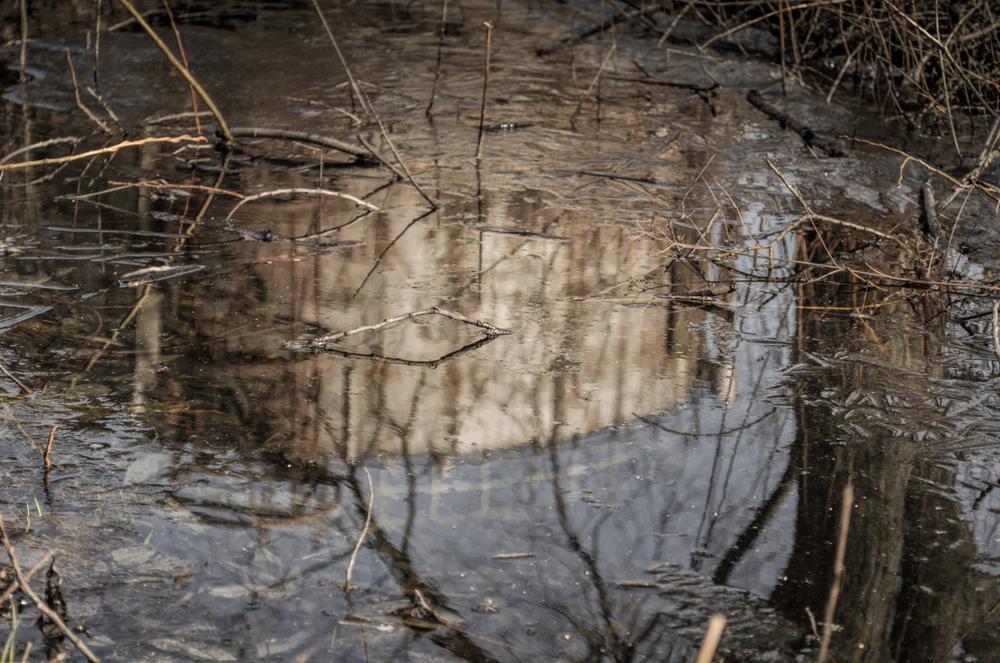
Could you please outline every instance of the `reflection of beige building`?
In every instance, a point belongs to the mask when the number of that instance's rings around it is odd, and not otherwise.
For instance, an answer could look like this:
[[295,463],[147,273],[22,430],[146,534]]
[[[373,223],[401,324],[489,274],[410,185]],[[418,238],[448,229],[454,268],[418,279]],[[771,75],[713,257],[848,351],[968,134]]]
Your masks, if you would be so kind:
[[[695,377],[695,358],[704,356],[704,333],[692,329],[709,315],[701,311],[623,304],[623,298],[656,302],[652,294],[614,285],[649,273],[657,284],[670,279],[651,239],[637,237],[630,227],[583,215],[568,221],[554,220],[541,192],[530,202],[487,193],[483,221],[476,221],[476,201],[445,202],[441,211],[403,228],[424,209],[419,196],[400,184],[371,199],[384,210],[325,240],[355,240],[362,244],[321,253],[290,243],[242,242],[234,246],[254,272],[228,283],[225,276],[207,282],[209,289],[235,289],[220,296],[205,291],[191,313],[193,329],[212,339],[214,377],[241,396],[243,415],[257,420],[269,440],[285,440],[306,457],[321,454],[475,452],[572,437],[670,407],[683,398]],[[289,361],[243,363],[239,356],[285,357],[280,344],[318,324],[330,329],[349,329],[436,304],[512,329],[514,333],[432,368],[329,355],[289,355]],[[345,349],[413,360],[436,359],[479,338],[478,329],[436,316],[351,340]],[[300,236],[342,223],[359,212],[350,202],[322,201],[323,221],[317,221],[318,200],[304,196],[288,202],[262,201],[241,209],[238,222],[251,229],[267,228],[285,237]],[[360,196],[372,188],[371,180],[340,188]],[[504,234],[499,227],[544,232],[545,237]],[[233,329],[252,318],[253,333]],[[725,382],[725,364],[711,365]],[[398,237],[373,270],[376,259]],[[263,188],[283,185],[256,183]]]

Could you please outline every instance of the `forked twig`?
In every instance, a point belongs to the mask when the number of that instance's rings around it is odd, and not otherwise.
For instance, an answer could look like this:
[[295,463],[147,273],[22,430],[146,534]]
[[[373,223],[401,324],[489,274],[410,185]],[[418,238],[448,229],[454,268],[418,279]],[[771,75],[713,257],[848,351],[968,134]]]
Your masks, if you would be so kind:
[[503,329],[483,321],[469,318],[456,312],[435,306],[429,308],[386,319],[378,323],[362,326],[351,330],[333,333],[315,338],[309,343],[314,347],[321,347],[349,336],[364,332],[380,330],[406,320],[429,315],[438,315],[481,328],[488,334],[492,336],[498,336],[510,334],[511,330]]
[[22,592],[35,604],[36,608],[50,620],[77,648],[86,659],[92,663],[100,663],[101,659],[94,654],[87,644],[80,639],[65,623],[59,615],[47,605],[43,599],[32,590],[20,568],[15,551],[8,537],[2,516],[0,516],[0,538],[10,560],[13,571]]

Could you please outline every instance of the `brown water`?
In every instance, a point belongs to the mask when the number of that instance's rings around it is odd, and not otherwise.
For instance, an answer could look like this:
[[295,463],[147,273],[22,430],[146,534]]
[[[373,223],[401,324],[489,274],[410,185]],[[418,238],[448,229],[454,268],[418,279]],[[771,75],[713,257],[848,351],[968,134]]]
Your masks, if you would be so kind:
[[[831,252],[867,256],[869,237],[825,230],[824,240],[794,232],[766,252],[713,259],[670,243],[752,246],[802,212],[766,160],[772,159],[818,211],[909,235],[922,176],[911,167],[897,186],[898,157],[856,144],[840,159],[818,158],[745,101],[751,87],[779,101],[780,73],[769,65],[681,46],[655,48],[655,39],[623,27],[543,58],[535,53],[599,22],[604,7],[522,1],[451,6],[432,121],[424,116],[435,74],[439,6],[359,3],[328,8],[332,26],[413,174],[439,209],[381,167],[343,165],[343,156],[285,143],[257,143],[245,154],[153,144],[31,183],[51,170],[7,172],[0,188],[3,258],[0,361],[35,391],[4,382],[0,505],[26,565],[54,549],[70,620],[100,656],[112,661],[343,660],[693,660],[711,612],[727,614],[726,660],[812,660],[831,583],[842,487],[856,490],[833,642],[836,661],[1000,661],[998,375],[987,318],[957,319],[990,310],[986,301],[868,285],[844,275],[794,280],[795,261]],[[389,154],[374,126],[353,127],[344,75],[310,6],[245,4],[180,15],[187,56],[233,125],[306,130],[351,141],[358,132]],[[6,152],[38,140],[93,131],[74,103],[64,50],[72,49],[80,80],[93,81],[93,56],[79,32],[30,44],[28,84],[7,89],[2,104]],[[143,35],[125,30],[101,35],[100,93],[129,127],[189,108],[191,96]],[[284,346],[333,330],[347,330],[436,305],[513,331],[495,339],[452,319],[431,315],[344,340],[338,351],[311,355]],[[365,199],[377,214],[341,198],[292,195],[246,203],[226,222],[235,199],[194,190],[128,188],[72,201],[70,197],[152,178],[249,194],[290,187],[322,187]],[[789,102],[820,129],[893,136],[869,111],[829,105],[801,90]],[[475,161],[485,19],[496,20],[483,158]],[[50,653],[68,645],[44,637],[27,605],[12,639]],[[669,298],[721,284],[732,288],[707,305]],[[39,453],[55,423],[54,468],[45,477]],[[130,273],[153,266],[175,268],[150,285]],[[145,128],[160,135],[195,131],[180,120]],[[648,81],[707,87],[711,94]]]

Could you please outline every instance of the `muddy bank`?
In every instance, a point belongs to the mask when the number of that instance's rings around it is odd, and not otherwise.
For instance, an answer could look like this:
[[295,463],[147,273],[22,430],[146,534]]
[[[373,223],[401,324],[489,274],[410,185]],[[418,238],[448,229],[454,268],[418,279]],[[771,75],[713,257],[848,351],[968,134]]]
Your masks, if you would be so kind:
[[[574,40],[607,17],[599,5],[504,2],[450,7],[437,71],[440,7],[371,3],[326,8],[340,45],[413,176],[437,208],[384,167],[300,142],[244,139],[245,150],[216,151],[211,117],[202,117],[205,143],[149,144],[88,162],[4,173],[0,195],[3,242],[2,363],[33,393],[5,380],[0,503],[26,567],[54,550],[69,622],[104,660],[456,660],[693,660],[710,614],[721,610],[731,621],[721,646],[730,660],[813,658],[832,577],[841,489],[850,481],[856,494],[833,644],[836,660],[989,660],[997,646],[997,365],[989,325],[991,209],[977,192],[966,201],[950,254],[933,254],[918,225],[927,170],[895,153],[844,136],[876,141],[944,162],[947,150],[932,137],[906,135],[862,106],[827,105],[822,96],[790,85],[782,98],[780,69],[757,59],[657,40],[632,23]],[[232,125],[317,133],[390,152],[376,125],[365,119],[310,5],[202,20],[178,14],[187,58]],[[3,92],[4,154],[39,140],[77,135],[79,152],[104,144],[75,101],[66,48],[81,80],[93,80],[94,45],[72,31],[28,44],[29,81]],[[191,92],[140,31],[102,33],[99,94],[133,136],[197,134],[190,117],[149,121],[190,110]],[[442,316],[422,316],[312,353],[286,346],[436,306],[513,331],[502,337]],[[79,656],[25,604],[10,642]],[[750,91],[835,143],[842,156],[830,157],[750,102]],[[486,20],[495,21],[481,158],[476,160]],[[239,204],[239,196],[316,187],[355,198],[288,193]],[[58,425],[50,472],[39,461],[52,424]],[[816,214],[851,223],[801,222],[804,203]],[[59,145],[32,152],[33,159],[67,153]],[[984,287],[928,285],[951,279]]]

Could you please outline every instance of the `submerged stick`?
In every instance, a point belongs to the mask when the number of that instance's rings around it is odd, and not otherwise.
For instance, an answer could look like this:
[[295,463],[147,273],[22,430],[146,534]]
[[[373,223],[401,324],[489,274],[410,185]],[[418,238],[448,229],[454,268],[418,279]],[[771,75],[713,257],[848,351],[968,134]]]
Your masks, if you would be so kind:
[[179,61],[169,48],[155,32],[143,16],[135,8],[129,0],[117,0],[133,17],[150,37],[171,63],[198,94],[210,109],[218,124],[219,128],[227,142],[233,142],[233,138],[228,125],[219,109],[206,91],[183,63]]
[[824,620],[820,651],[817,659],[817,663],[823,663],[828,659],[833,627],[833,621],[845,570],[844,561],[852,508],[854,499],[854,492],[852,483],[848,482],[843,491],[838,539],[835,556],[833,580],[829,596],[824,611]]
[[45,601],[32,590],[18,564],[16,553],[8,537],[2,516],[0,516],[0,540],[10,560],[12,569],[23,594],[30,598],[38,610],[48,618],[62,633],[68,639],[73,643],[84,657],[92,663],[100,663],[100,658],[95,655],[85,642],[80,639],[65,623],[59,615],[47,605]]
[[726,617],[720,613],[716,613],[710,618],[707,630],[697,656],[696,663],[711,663],[719,644],[726,624]]
[[483,81],[478,132],[477,146],[475,158],[479,160],[481,156],[484,139],[484,132],[485,110],[488,88],[491,59],[491,52],[492,36],[495,25],[492,21],[485,21],[484,25],[486,29],[485,55]]
[[372,519],[372,511],[374,499],[374,491],[371,476],[367,468],[362,468],[366,475],[369,489],[369,500],[366,515],[365,523],[354,548],[347,568],[345,584],[345,591],[348,592],[352,589],[350,582],[357,555],[366,537],[370,527]]

